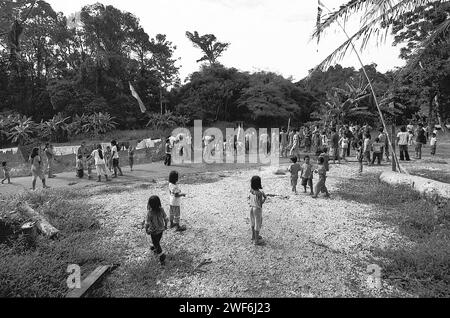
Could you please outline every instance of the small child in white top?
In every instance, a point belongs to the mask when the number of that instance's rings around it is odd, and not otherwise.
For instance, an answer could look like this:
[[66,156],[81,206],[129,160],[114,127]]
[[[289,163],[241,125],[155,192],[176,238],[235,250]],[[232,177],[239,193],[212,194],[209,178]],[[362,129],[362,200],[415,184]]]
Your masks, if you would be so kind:
[[435,133],[433,133],[432,136],[431,140],[430,138],[431,154],[433,156],[435,156],[436,152],[437,144],[437,134]]
[[172,171],[169,176],[169,181],[170,203],[170,228],[176,228],[176,232],[182,232],[186,230],[186,226],[180,226],[180,215],[181,197],[186,197],[186,194],[182,193],[177,184],[179,179],[179,175],[177,171]]

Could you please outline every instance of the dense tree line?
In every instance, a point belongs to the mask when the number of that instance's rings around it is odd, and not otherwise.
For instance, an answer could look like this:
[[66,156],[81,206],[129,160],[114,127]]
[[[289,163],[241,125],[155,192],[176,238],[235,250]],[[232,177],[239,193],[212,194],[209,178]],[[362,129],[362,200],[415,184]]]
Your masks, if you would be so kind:
[[[186,124],[195,119],[202,119],[210,124],[219,121],[243,121],[261,126],[285,125],[290,117],[294,125],[316,120],[377,124],[378,119],[375,104],[362,71],[335,65],[323,71],[317,69],[299,83],[270,72],[249,73],[221,65],[219,59],[231,44],[221,42],[213,35],[186,31],[186,36],[202,53],[199,70],[190,75],[184,85],[180,82],[174,44],[163,34],[149,35],[134,15],[99,3],[83,7],[80,12],[67,17],[57,12],[45,1],[25,0],[21,1],[0,1],[0,113],[25,115],[37,123],[51,119],[68,118],[67,126],[84,116],[111,116],[118,128],[125,129],[142,128],[148,126],[167,126],[163,122]],[[375,63],[365,67],[372,82],[382,109],[388,119],[401,121],[421,111],[430,117],[448,118],[449,86],[448,42],[436,40],[419,53],[416,49],[449,15],[449,3],[440,3],[433,6],[420,6],[405,14],[392,25],[396,44],[407,43],[400,56],[409,62],[407,68],[385,73],[378,72]],[[143,116],[130,92],[129,83],[136,89],[147,108],[147,113]]]

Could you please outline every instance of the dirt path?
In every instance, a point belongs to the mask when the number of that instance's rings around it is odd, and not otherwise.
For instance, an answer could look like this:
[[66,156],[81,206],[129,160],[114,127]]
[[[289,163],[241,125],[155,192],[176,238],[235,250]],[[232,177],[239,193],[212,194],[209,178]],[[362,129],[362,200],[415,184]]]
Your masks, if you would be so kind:
[[[407,240],[397,234],[396,229],[377,222],[372,218],[377,212],[376,207],[345,201],[332,194],[330,199],[313,199],[305,194],[294,195],[289,192],[289,176],[275,176],[272,168],[266,167],[254,170],[214,173],[186,177],[181,184],[182,190],[188,194],[182,205],[182,220],[189,230],[181,235],[169,230],[163,239],[163,247],[168,254],[168,265],[162,270],[151,253],[147,239],[138,226],[145,216],[147,199],[151,195],[159,195],[168,211],[168,199],[166,183],[162,181],[139,190],[115,193],[93,197],[92,202],[104,205],[103,225],[114,230],[114,235],[103,242],[112,248],[121,246],[125,261],[122,265],[108,280],[107,285],[114,297],[335,297],[376,296],[382,293],[367,288],[366,266],[378,262],[371,257],[371,249],[399,243],[408,244]],[[256,174],[261,175],[265,192],[281,196],[269,198],[263,209],[264,225],[261,233],[267,241],[267,247],[255,247],[251,242],[247,197],[249,190],[249,179]],[[331,194],[342,178],[355,177],[355,164],[334,165],[329,175],[328,184]],[[387,295],[402,294],[383,284],[382,294]],[[207,264],[199,266],[205,260]]]

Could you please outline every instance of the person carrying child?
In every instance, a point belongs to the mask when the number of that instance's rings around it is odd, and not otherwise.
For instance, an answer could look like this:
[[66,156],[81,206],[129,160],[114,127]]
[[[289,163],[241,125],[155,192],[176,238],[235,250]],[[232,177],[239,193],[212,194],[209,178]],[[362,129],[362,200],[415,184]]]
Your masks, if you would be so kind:
[[153,245],[151,249],[159,260],[164,267],[165,263],[166,255],[164,254],[160,243],[164,233],[167,229],[168,223],[169,221],[165,212],[161,204],[160,198],[157,196],[153,196],[149,198],[147,206],[147,214],[145,222],[145,230],[147,234],[151,236],[152,243]]
[[299,176],[298,174],[301,168],[301,166],[296,162],[298,161],[296,156],[292,156],[291,159],[292,164],[288,169],[288,170],[291,174],[291,179],[292,193],[293,191],[296,195],[297,193],[297,185]]
[[10,169],[7,165],[7,162],[2,162],[2,169],[4,174],[4,178],[1,182],[1,184],[5,184],[3,183],[7,180],[9,185],[10,183],[11,185],[10,176]]
[[301,167],[301,173],[302,185],[304,188],[304,193],[307,193],[307,186],[309,186],[310,187],[311,195],[314,195],[313,182],[313,168],[311,163],[310,162],[310,157],[306,155],[304,159],[304,163]]
[[313,172],[319,175],[319,179],[315,187],[315,192],[312,198],[318,198],[319,193],[324,193],[327,198],[330,196],[328,190],[326,186],[326,180],[327,176],[326,175],[327,171],[325,166],[324,165],[325,161],[323,157],[319,157],[318,160],[318,169],[317,169]]
[[177,171],[172,171],[169,175],[169,181],[170,203],[170,228],[175,228],[177,232],[182,232],[186,230],[186,226],[180,226],[180,217],[181,197],[186,197],[186,194],[182,193],[177,184],[179,179],[179,175]]
[[258,175],[251,178],[251,188],[249,197],[250,205],[250,216],[252,232],[252,240],[256,246],[264,246],[265,243],[260,235],[260,231],[262,227],[262,209],[263,205],[267,199],[266,195],[262,190],[261,179]]

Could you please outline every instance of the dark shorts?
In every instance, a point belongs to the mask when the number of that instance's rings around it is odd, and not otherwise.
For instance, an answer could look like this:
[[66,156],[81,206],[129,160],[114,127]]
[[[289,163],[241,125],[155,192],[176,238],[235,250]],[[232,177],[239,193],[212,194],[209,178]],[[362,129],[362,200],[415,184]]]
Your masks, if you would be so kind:
[[313,179],[311,178],[302,178],[302,186],[304,187],[308,186],[312,187],[313,185]]
[[112,160],[113,166],[113,167],[117,167],[115,168],[119,167],[119,159],[114,159]]

